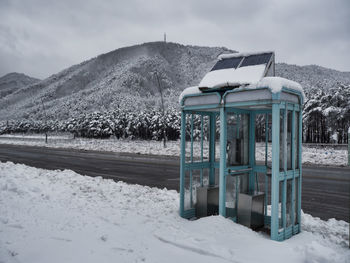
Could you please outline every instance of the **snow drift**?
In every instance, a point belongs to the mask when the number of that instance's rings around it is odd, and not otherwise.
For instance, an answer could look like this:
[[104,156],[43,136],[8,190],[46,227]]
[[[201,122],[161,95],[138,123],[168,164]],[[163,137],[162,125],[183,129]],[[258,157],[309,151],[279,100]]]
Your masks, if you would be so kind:
[[220,216],[209,217],[194,221],[190,221],[180,218],[178,214],[178,192],[136,185],[131,185],[106,179],[82,176],[70,170],[58,171],[50,171],[7,162],[0,164],[0,262],[167,262],[319,262],[348,262],[350,255],[348,247],[348,223],[331,219],[326,222],[306,214],[302,216],[302,233],[284,242],[271,241],[266,234],[255,232]]

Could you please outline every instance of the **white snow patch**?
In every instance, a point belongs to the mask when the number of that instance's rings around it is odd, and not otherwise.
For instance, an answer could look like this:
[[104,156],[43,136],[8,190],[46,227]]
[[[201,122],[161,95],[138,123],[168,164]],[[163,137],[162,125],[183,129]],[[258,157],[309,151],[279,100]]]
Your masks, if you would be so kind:
[[180,218],[178,214],[179,194],[175,191],[128,184],[105,179],[82,176],[70,170],[58,171],[50,171],[7,162],[0,164],[0,262],[53,262],[218,262],[332,262],[342,263],[349,262],[350,254],[348,239],[348,223],[331,219],[326,222],[302,213],[302,233],[282,242],[271,241],[266,234],[255,232],[220,216],[213,216],[194,221],[190,221]]
[[276,93],[281,92],[281,91],[283,87],[298,91],[302,93],[303,98],[305,98],[305,95],[302,86],[298,83],[294,81],[290,80],[280,77],[265,77],[261,79],[261,80],[254,84],[244,87],[247,89],[255,89],[261,87],[268,87],[272,93]]
[[332,106],[328,107],[322,111],[325,116],[329,116],[331,113],[338,114],[341,112],[341,108]]
[[201,92],[198,87],[199,86],[192,86],[194,87],[189,87],[183,90],[179,97],[179,101],[180,105],[183,98],[185,95],[196,94],[200,94]]
[[249,84],[258,82],[262,77],[265,70],[266,64],[261,64],[263,65],[258,65],[242,67],[235,69],[231,68],[211,71],[207,73],[201,81],[199,87],[217,88],[227,86],[233,86],[238,84],[242,85],[245,84]]

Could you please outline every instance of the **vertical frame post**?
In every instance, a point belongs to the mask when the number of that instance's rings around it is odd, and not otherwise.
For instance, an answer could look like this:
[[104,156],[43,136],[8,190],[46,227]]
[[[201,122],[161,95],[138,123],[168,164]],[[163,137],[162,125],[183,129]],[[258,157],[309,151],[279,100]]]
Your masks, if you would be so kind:
[[[191,135],[190,134],[191,142],[190,155],[190,159],[191,165],[193,162],[193,138],[194,120],[194,115],[195,114],[191,113],[191,131],[190,129]],[[190,172],[190,204],[192,208],[193,200],[193,171],[191,167]]]
[[226,217],[226,204],[225,206],[226,200],[226,177],[225,173],[226,167],[226,140],[227,140],[226,136],[227,130],[226,126],[227,124],[226,115],[226,111],[225,107],[221,107],[220,110],[220,156],[219,177],[219,214],[225,217]]
[[210,116],[210,130],[209,134],[210,138],[209,145],[209,156],[210,166],[209,181],[209,185],[211,186],[215,185],[215,149],[216,123],[216,115],[213,113],[211,113]]
[[255,178],[254,165],[255,167],[255,116],[256,116],[254,112],[251,112],[249,115],[249,160],[249,164],[253,169],[250,171],[249,176],[249,191],[252,192],[255,190],[255,180],[257,180],[257,178]]
[[286,225],[286,211],[287,191],[287,168],[288,154],[287,139],[288,129],[287,125],[288,121],[288,105],[289,104],[285,103],[285,107],[283,117],[283,158],[284,156],[283,165],[284,175],[282,193],[282,220],[283,232],[285,235]]
[[295,168],[296,170],[295,163],[295,140],[296,136],[295,132],[296,130],[295,109],[295,105],[293,105],[292,119],[291,140],[292,141],[291,146],[291,159],[293,174],[292,182],[291,205],[291,213],[292,225],[294,228],[295,222],[295,214],[294,216],[295,210],[295,206],[296,202],[295,197]]
[[269,134],[268,121],[269,115],[270,114],[266,113],[265,118],[265,164],[266,168],[265,179],[265,191],[264,208],[264,215],[267,216],[267,212],[268,196],[268,178],[267,174],[268,156],[268,146]]
[[279,220],[279,161],[279,151],[280,123],[280,107],[278,103],[273,103],[272,106],[272,165],[271,188],[271,240],[278,240]]
[[[204,134],[204,130],[203,132],[204,126],[203,122],[204,120],[203,115],[202,113],[200,118],[201,122],[201,161],[203,164],[203,140],[204,140],[203,136]],[[200,184],[202,188],[203,186],[203,168],[201,168],[200,173]]]
[[299,118],[299,135],[298,133],[299,139],[298,146],[299,156],[298,158],[299,168],[298,193],[298,216],[297,214],[298,222],[298,232],[302,231],[301,230],[301,202],[302,192],[301,194],[302,188],[302,123],[302,105],[300,105]]
[[181,132],[180,130],[181,138],[181,145],[180,164],[180,216],[184,218],[184,194],[185,176],[185,161],[186,155],[185,157],[186,151],[185,153],[186,143],[186,114],[183,110],[181,113]]

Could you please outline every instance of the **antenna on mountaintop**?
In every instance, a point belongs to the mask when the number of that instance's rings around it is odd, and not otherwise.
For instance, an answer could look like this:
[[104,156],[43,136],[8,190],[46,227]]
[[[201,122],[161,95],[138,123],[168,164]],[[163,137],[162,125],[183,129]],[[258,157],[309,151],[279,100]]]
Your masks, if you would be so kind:
[[164,33],[164,42],[166,42],[166,33]]

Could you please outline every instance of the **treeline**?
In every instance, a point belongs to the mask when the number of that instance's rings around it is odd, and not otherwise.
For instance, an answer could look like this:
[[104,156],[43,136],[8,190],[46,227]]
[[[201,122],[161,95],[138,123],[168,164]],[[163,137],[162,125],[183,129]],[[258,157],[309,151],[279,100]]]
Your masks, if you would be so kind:
[[309,143],[348,143],[348,138],[347,131],[350,124],[350,86],[340,85],[336,88],[331,89],[327,92],[319,89],[311,90],[307,96],[308,98],[305,103],[303,114],[303,124],[304,142]]
[[180,128],[181,120],[180,113],[174,109],[168,109],[163,115],[161,111],[135,112],[126,112],[121,110],[117,110],[112,112],[98,112],[83,114],[75,118],[71,118],[66,121],[37,121],[33,120],[11,121],[0,123],[0,134],[21,133],[67,132],[73,133],[75,137],[98,138],[108,138],[112,136],[119,138],[154,140],[161,140],[166,135],[167,139],[172,140],[177,140],[180,135]]
[[[44,120],[40,121],[31,120],[13,121],[9,121],[0,123],[0,134],[13,133],[26,133],[69,132],[73,134],[77,137],[98,138],[108,138],[112,136],[119,138],[154,140],[162,140],[165,135],[168,140],[176,140],[180,138],[181,113],[175,108],[170,108],[165,111],[164,116],[161,110],[157,110],[134,112],[129,112],[120,109],[110,112],[98,112],[82,114],[75,118],[71,118],[65,121]],[[306,94],[307,98],[304,106],[303,115],[303,142],[310,143],[348,143],[347,131],[350,124],[350,86],[339,85],[339,87],[332,89],[328,92],[316,89]],[[195,115],[193,120],[194,130],[194,140],[199,139],[201,131],[201,123],[199,115]],[[260,130],[258,124],[256,132],[257,137],[263,137],[263,125]],[[204,136],[207,136],[208,130],[208,126],[204,124]],[[189,135],[190,125],[187,125],[187,135]],[[191,120],[187,117],[187,124]]]

